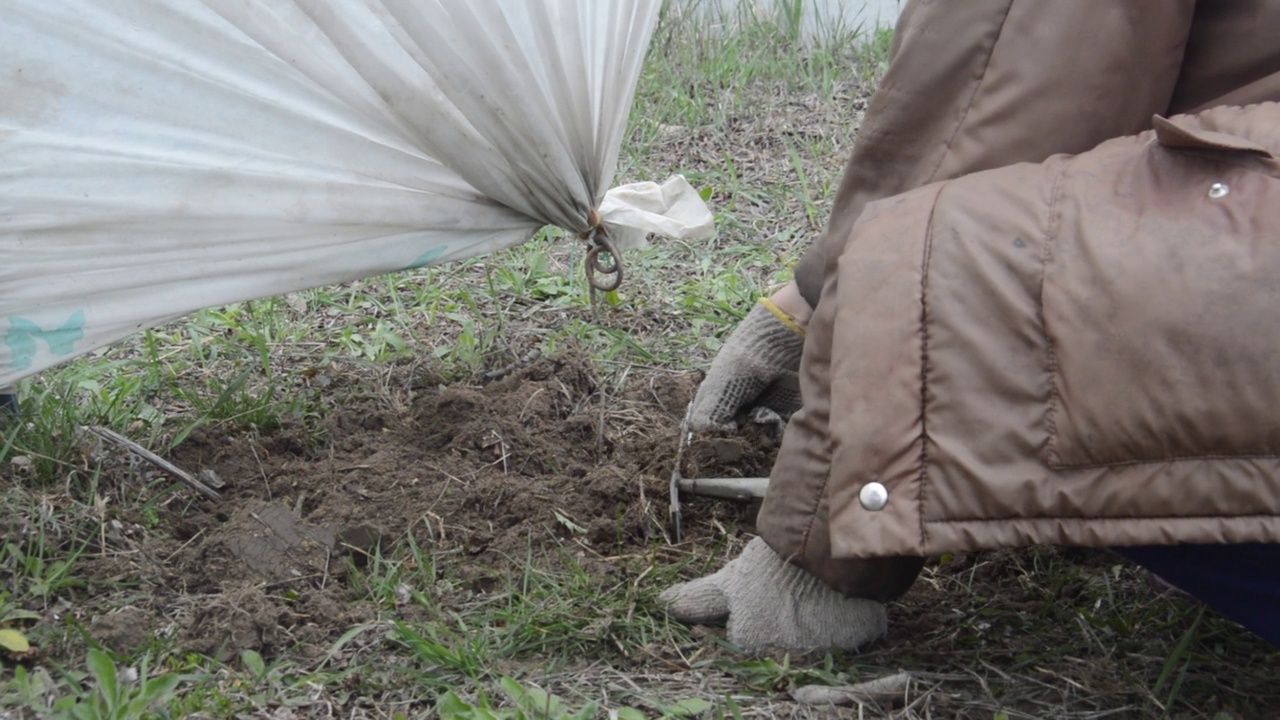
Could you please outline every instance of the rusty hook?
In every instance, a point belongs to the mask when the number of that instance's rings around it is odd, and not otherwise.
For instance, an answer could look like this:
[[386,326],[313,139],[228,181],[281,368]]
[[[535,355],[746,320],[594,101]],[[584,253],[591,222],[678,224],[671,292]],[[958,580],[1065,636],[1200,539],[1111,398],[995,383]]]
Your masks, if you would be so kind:
[[[589,285],[594,291],[610,292],[618,289],[622,284],[624,272],[621,256],[613,244],[602,226],[596,226],[590,238],[584,264]],[[614,277],[602,281],[599,275]],[[608,255],[609,261],[602,259],[604,254]]]

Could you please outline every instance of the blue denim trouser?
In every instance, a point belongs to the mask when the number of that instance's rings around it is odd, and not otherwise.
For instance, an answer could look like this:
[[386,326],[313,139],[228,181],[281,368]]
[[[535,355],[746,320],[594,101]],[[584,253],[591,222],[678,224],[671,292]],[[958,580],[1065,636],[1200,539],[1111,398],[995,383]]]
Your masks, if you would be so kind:
[[1280,544],[1240,544],[1236,545],[1182,545],[1115,548],[1118,553],[1138,563],[1222,614],[1234,620],[1275,646],[1280,647]]

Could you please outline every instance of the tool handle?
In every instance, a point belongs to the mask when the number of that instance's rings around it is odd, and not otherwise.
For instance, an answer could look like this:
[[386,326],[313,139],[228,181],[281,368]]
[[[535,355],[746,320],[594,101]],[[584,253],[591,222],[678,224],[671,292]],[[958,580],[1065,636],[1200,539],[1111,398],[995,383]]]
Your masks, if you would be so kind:
[[768,477],[755,477],[753,478],[708,478],[696,479],[682,478],[678,480],[679,492],[697,495],[732,499],[745,500],[764,497],[769,481]]

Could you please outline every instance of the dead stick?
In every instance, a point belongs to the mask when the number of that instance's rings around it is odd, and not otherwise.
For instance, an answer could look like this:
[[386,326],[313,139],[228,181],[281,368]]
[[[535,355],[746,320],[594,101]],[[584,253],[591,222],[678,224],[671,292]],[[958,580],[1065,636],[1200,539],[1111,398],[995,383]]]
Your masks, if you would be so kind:
[[172,476],[185,483],[209,499],[217,500],[221,497],[219,493],[183,470],[145,448],[123,436],[109,429],[98,426],[90,426],[83,428],[98,436],[146,460]]
[[792,689],[791,695],[797,702],[810,705],[849,705],[873,702],[886,702],[905,697],[910,687],[912,676],[904,671],[898,673],[849,686],[803,686]]

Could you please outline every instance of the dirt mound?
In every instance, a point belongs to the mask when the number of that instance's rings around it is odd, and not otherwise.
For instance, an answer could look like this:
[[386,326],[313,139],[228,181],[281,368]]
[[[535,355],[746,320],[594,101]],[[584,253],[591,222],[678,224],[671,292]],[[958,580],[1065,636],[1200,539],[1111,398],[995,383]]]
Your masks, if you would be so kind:
[[[477,577],[525,559],[530,543],[570,545],[589,562],[648,546],[666,531],[668,481],[677,448],[679,424],[699,378],[685,375],[663,376],[604,392],[589,361],[574,353],[548,358],[484,386],[423,386],[407,409],[398,412],[369,400],[343,408],[311,427],[296,422],[257,439],[206,430],[194,433],[171,455],[174,462],[192,472],[214,472],[225,484],[220,502],[198,501],[163,518],[162,536],[147,554],[165,559],[141,570],[155,587],[152,612],[168,615],[182,644],[195,651],[228,657],[247,647],[268,654],[299,645],[321,652],[323,644],[363,619],[347,576],[348,557],[359,567],[377,550],[383,539],[409,536],[432,553],[464,554]],[[685,476],[766,476],[776,451],[776,441],[766,429],[752,428],[743,436],[700,435],[686,453]],[[693,538],[712,535],[729,520],[750,524],[753,507],[693,498],[686,508],[685,533]]]

